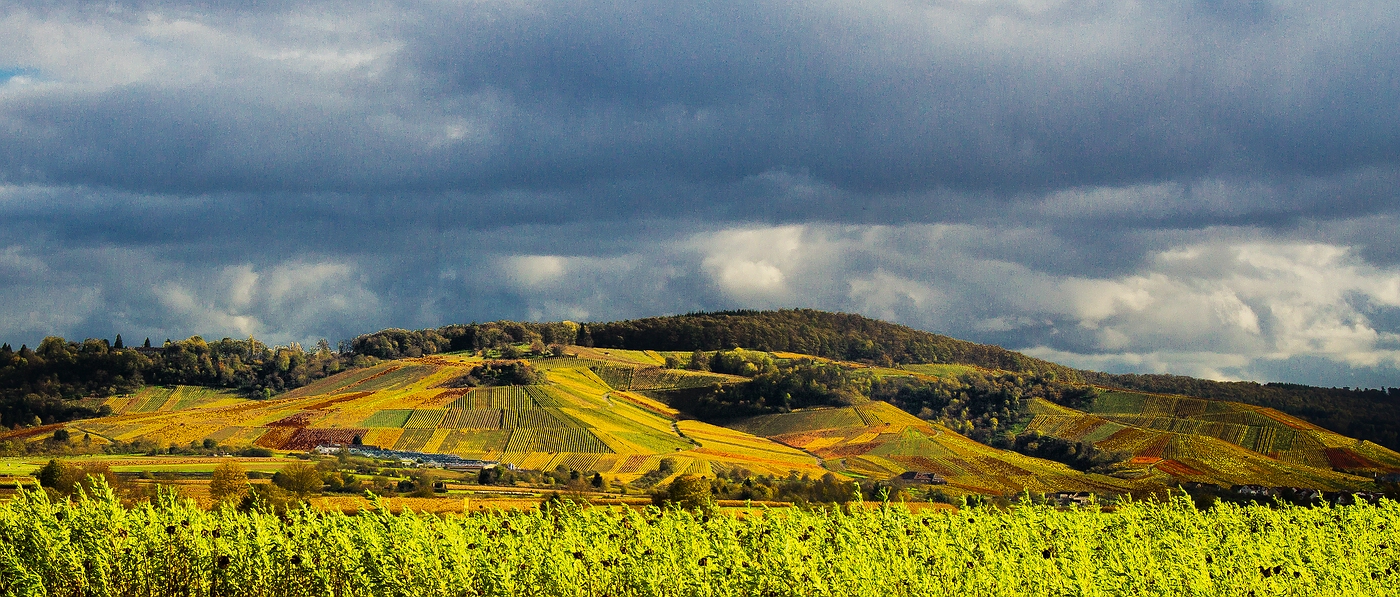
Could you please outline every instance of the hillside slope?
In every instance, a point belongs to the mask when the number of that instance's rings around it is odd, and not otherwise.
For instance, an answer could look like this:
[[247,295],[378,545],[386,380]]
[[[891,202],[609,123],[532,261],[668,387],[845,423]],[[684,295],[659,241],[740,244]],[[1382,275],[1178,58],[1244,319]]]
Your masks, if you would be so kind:
[[[468,458],[500,461],[531,469],[598,471],[626,481],[656,469],[666,457],[676,473],[710,474],[739,466],[754,473],[784,476],[792,472],[819,476],[826,472],[816,458],[778,443],[695,422],[677,420],[677,411],[640,394],[615,390],[592,370],[634,362],[622,357],[537,359],[533,363],[545,372],[543,384],[456,389],[453,382],[484,362],[480,357],[439,356],[395,361],[332,376],[269,400],[249,400],[200,388],[147,388],[131,396],[111,399],[120,414],[66,424],[71,433],[101,442],[147,440],[163,446],[213,439],[225,445],[253,445],[279,450],[308,450],[320,444],[355,442],[389,449],[456,454]],[[728,381],[727,376],[680,371],[654,376],[652,387],[672,387]],[[0,433],[0,439],[42,439],[30,430]]]
[[[211,439],[228,446],[254,445],[284,451],[303,451],[322,444],[359,442],[388,449],[454,454],[532,469],[594,471],[621,481],[664,479],[653,471],[707,475],[744,471],[776,477],[836,475],[882,481],[908,471],[938,473],[948,481],[947,492],[1001,494],[1048,491],[1138,492],[1195,482],[1223,485],[1249,484],[1352,490],[1368,487],[1370,476],[1400,472],[1400,454],[1375,443],[1351,438],[1272,408],[1224,401],[1075,384],[1068,369],[999,349],[962,342],[855,316],[803,311],[695,315],[578,327],[578,336],[591,335],[594,346],[533,348],[532,328],[520,326],[520,344],[380,362],[318,379],[268,400],[249,400],[248,393],[187,386],[150,386],[103,401],[111,416],[0,432],[0,441],[41,442],[62,428],[90,443],[142,441],[147,446],[184,445]],[[438,346],[399,329],[402,342],[364,341],[387,351]],[[735,344],[782,351],[728,350],[693,355],[694,348]],[[491,377],[488,366],[537,371],[519,379]],[[455,339],[485,337],[465,327]],[[489,359],[483,355],[508,353],[527,359]],[[607,344],[642,344],[651,348],[612,348]]]
[[922,420],[883,402],[871,402],[855,407],[806,409],[790,413],[759,416],[734,423],[733,428],[804,450],[822,458],[829,468],[862,477],[888,478],[910,470],[936,473],[945,478],[950,487],[974,493],[1006,495],[1024,492],[1089,491],[1100,493],[1121,493],[1142,488],[1142,484],[1100,475],[1085,474],[1058,463],[993,448],[971,440],[940,425]]
[[1135,472],[1144,480],[1168,485],[1185,482],[1198,482],[1224,486],[1247,485],[1304,487],[1328,490],[1354,490],[1366,487],[1370,475],[1400,471],[1400,455],[1377,445],[1339,436],[1283,414],[1242,404],[1177,397],[1114,393],[1108,395],[1089,413],[1037,400],[1029,408],[1035,414],[1026,431],[1092,445],[1101,450],[1129,455],[1125,468]]

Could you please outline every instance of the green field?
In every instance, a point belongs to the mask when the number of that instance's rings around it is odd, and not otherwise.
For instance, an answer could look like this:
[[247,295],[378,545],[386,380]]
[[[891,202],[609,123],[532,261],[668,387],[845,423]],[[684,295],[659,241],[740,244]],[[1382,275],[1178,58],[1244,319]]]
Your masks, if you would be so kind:
[[[76,456],[60,457],[64,461],[75,465],[104,464],[117,473],[159,472],[184,473],[209,473],[221,462],[236,461],[247,470],[261,472],[275,472],[288,465],[300,461],[295,459],[278,457],[270,458],[166,456],[102,455],[98,456]],[[40,469],[51,458],[47,456],[28,456],[24,457],[0,457],[0,476],[27,477]]]
[[1400,579],[1400,504],[1307,509],[1221,506],[1202,512],[1183,499],[1167,504],[1127,503],[1110,512],[1026,505],[1000,510],[971,507],[957,512],[913,514],[899,506],[842,511],[761,510],[701,517],[690,512],[593,508],[545,512],[448,515],[388,514],[384,509],[356,516],[304,510],[285,515],[203,510],[191,503],[167,500],[155,507],[124,508],[110,498],[54,504],[40,493],[26,493],[0,507],[0,595],[275,595],[287,597],[332,595],[741,596],[1147,595],[1312,596],[1391,595]]

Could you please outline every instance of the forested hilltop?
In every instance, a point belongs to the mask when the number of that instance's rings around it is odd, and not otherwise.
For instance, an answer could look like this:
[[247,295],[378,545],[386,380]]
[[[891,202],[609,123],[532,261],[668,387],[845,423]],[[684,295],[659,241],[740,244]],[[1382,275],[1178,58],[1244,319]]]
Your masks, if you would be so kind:
[[988,369],[1041,374],[1052,373],[1064,382],[1080,381],[1078,372],[1074,369],[1007,350],[998,346],[973,343],[857,315],[800,309],[795,310],[700,313],[585,325],[581,332],[580,343],[600,347],[657,350],[719,350],[739,347],[769,351],[784,351],[880,365],[943,363],[968,364]]
[[[1086,384],[1235,401],[1274,408],[1344,434],[1400,449],[1400,389],[1370,390],[1240,382],[1219,382],[1169,375],[1120,375],[1078,370],[997,347],[968,342],[858,315],[801,310],[715,312],[600,323],[506,321],[452,325],[424,330],[390,329],[364,335],[331,348],[327,342],[309,350],[298,346],[272,347],[252,339],[209,342],[197,337],[153,347],[132,348],[104,340],[71,341],[47,337],[37,349],[0,347],[0,423],[9,426],[56,422],[102,415],[95,399],[128,392],[147,384],[184,384],[237,389],[255,399],[292,389],[344,370],[386,360],[450,352],[488,350],[504,359],[570,344],[590,347],[668,351],[717,351],[740,347],[765,351],[781,351],[887,366],[939,363],[969,365],[993,371],[1006,371],[1058,387]],[[726,399],[754,405],[753,390],[732,390]],[[829,374],[819,369],[794,370],[813,379]],[[759,379],[766,384],[787,381]]]

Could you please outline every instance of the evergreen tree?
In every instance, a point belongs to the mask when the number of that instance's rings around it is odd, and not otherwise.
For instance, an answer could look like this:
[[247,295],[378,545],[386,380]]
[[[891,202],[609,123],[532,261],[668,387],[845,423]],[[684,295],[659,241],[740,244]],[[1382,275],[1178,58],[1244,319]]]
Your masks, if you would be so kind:
[[125,348],[121,334],[117,334],[114,342],[111,348],[117,349],[121,349]]

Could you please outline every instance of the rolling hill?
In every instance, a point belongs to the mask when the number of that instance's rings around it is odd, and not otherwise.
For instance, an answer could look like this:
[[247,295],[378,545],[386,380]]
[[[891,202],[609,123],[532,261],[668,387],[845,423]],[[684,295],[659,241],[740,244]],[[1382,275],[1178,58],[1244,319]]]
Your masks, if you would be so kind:
[[[1372,477],[1400,472],[1400,455],[1380,444],[1348,437],[1268,406],[1087,384],[1080,372],[992,347],[984,347],[855,316],[790,311],[699,315],[608,324],[516,324],[485,342],[489,328],[458,327],[446,334],[392,330],[358,342],[384,356],[264,399],[237,390],[187,386],[146,386],[101,402],[112,415],[0,432],[0,442],[44,442],[60,428],[90,443],[145,441],[147,445],[181,445],[211,439],[228,446],[252,445],[283,451],[305,451],[322,444],[359,442],[388,449],[448,453],[532,469],[594,471],[621,482],[656,481],[659,467],[672,475],[737,473],[884,480],[908,471],[936,473],[947,481],[946,493],[1012,494],[1028,491],[1144,492],[1191,482],[1228,486],[1250,484],[1354,491],[1372,486]],[[529,369],[534,377],[508,385],[492,385],[487,365]],[[533,325],[561,340],[572,336],[592,344],[541,349]],[[1074,458],[1034,450],[1040,444],[1060,446]],[[714,351],[743,344],[756,351]],[[408,357],[454,346],[463,350]]]

